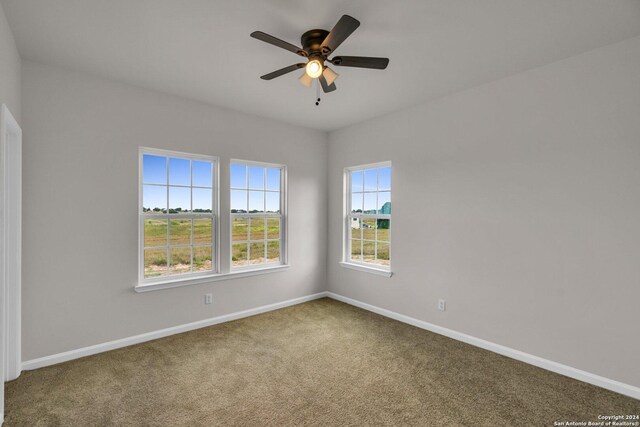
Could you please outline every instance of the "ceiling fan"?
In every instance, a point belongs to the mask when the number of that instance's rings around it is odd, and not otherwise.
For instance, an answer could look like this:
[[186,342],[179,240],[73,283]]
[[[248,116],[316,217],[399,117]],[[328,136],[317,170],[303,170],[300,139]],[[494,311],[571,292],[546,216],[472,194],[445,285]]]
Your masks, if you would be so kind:
[[307,58],[307,62],[294,64],[261,76],[261,79],[270,80],[301,68],[305,68],[305,71],[299,79],[303,85],[310,87],[314,79],[318,79],[325,93],[336,91],[335,79],[339,76],[324,63],[328,62],[336,66],[356,67],[374,69],[385,69],[389,62],[389,58],[349,56],[333,56],[330,60],[329,58],[344,40],[348,38],[360,25],[359,21],[348,15],[343,15],[330,32],[322,29],[315,29],[305,32],[301,37],[302,48],[260,31],[251,32],[251,37],[290,51],[296,54]]

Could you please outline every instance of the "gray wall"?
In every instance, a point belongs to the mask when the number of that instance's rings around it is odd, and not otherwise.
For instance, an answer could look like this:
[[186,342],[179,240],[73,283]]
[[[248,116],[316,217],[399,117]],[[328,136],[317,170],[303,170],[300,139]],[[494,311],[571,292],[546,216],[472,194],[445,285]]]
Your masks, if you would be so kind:
[[[23,355],[26,360],[327,290],[636,386],[640,385],[637,363],[637,302],[640,298],[640,73],[640,38],[636,38],[329,134],[329,148],[325,134],[30,62],[23,63],[24,195]],[[137,277],[137,146],[146,146],[221,156],[223,167],[231,157],[288,164],[290,189],[290,268],[287,272],[139,294],[132,291]],[[390,279],[341,268],[342,169],[347,166],[393,160],[393,272]],[[212,307],[202,304],[205,291],[215,294]],[[437,298],[447,299],[447,312],[436,311]],[[222,213],[229,201],[222,191]],[[21,101],[12,88],[13,105]]]
[[[638,324],[640,283],[640,38],[634,38],[407,110],[330,133],[329,164],[329,288],[336,293],[626,383],[640,387]],[[389,160],[393,161],[392,268],[396,275],[389,279],[340,267],[342,214],[342,170],[348,166]],[[447,299],[447,311],[437,312],[437,298]]]
[[21,124],[21,97],[20,92],[21,86],[20,82],[21,72],[21,62],[13,36],[5,16],[1,3],[0,5],[0,104],[6,104],[19,124]]
[[[326,166],[328,152],[326,134],[284,124],[47,66],[25,61],[23,65],[24,168],[23,225],[23,359],[27,360],[129,336],[319,292],[326,289],[326,207],[327,203]],[[284,272],[138,294],[133,289],[137,279],[138,146],[169,149],[221,157],[221,189],[228,185],[228,163],[230,158],[282,163],[288,165],[289,187],[289,260],[292,268]],[[228,212],[228,193],[221,190],[221,213]],[[205,292],[213,292],[214,304],[204,306]],[[223,214],[221,220],[224,231],[229,218]],[[228,234],[222,233],[222,244],[228,243]]]

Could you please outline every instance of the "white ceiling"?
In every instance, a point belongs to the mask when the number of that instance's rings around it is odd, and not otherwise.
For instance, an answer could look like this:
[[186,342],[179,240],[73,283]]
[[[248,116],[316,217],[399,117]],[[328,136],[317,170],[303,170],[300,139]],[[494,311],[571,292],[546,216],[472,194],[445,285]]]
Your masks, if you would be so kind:
[[[79,70],[135,85],[303,126],[329,131],[494,80],[640,34],[640,0],[351,0],[261,0],[1,0],[23,58]],[[314,28],[330,29],[343,13],[361,20],[361,27],[337,49],[337,54],[390,57],[390,65],[385,71],[338,67],[337,91],[324,96],[320,107],[315,107],[315,89],[305,88],[297,82],[300,70],[267,82],[259,79],[260,75],[300,61],[296,55],[248,37],[253,30],[261,30],[297,45],[303,31]]]

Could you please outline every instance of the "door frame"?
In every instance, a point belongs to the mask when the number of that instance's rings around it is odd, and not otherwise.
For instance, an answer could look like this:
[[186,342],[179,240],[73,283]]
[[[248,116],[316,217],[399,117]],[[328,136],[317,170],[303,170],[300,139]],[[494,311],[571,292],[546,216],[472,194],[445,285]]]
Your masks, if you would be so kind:
[[3,373],[4,381],[14,380],[21,374],[21,253],[22,231],[21,227],[22,179],[22,130],[6,105],[2,103],[0,110],[0,231],[0,264],[2,268],[0,276],[0,288],[2,292],[2,303],[0,307],[2,311],[2,330],[4,351],[0,358],[5,360],[1,366]]

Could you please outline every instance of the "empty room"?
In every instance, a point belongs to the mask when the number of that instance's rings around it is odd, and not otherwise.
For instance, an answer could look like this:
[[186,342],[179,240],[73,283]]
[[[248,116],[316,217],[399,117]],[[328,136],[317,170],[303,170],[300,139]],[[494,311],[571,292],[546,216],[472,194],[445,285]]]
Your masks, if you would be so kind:
[[327,0],[0,0],[0,377],[0,417],[6,426],[640,426],[640,0]]

